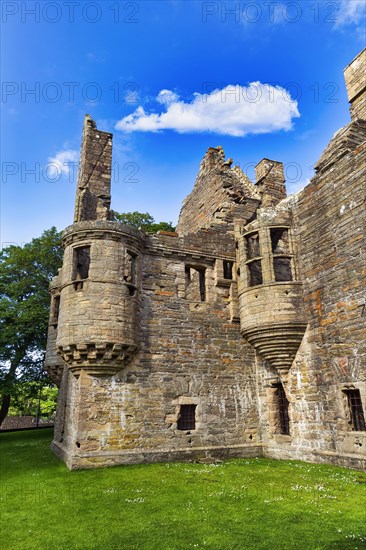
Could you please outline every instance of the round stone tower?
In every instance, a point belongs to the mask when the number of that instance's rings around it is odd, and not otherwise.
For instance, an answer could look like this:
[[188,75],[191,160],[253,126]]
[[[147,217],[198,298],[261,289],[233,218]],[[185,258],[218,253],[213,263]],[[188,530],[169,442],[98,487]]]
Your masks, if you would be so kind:
[[123,367],[137,348],[139,337],[140,289],[140,258],[144,240],[141,232],[117,222],[105,221],[90,222],[84,221],[75,224],[66,229],[63,235],[63,241],[65,248],[60,297],[60,304],[56,345],[58,352],[74,374],[79,375],[81,368],[89,374],[99,376],[112,375]]
[[82,369],[88,374],[99,376],[113,375],[125,365],[138,346],[139,332],[141,273],[140,260],[144,242],[144,234],[136,229],[111,220],[110,201],[110,191],[112,148],[112,134],[99,131],[90,116],[85,115],[75,208],[74,223],[63,232],[64,257],[63,266],[57,278],[57,328],[55,332],[55,348],[72,373],[78,377]]
[[302,292],[302,284],[298,279],[296,260],[296,246],[291,227],[291,214],[286,206],[277,209],[276,205],[284,198],[285,192],[282,163],[265,159],[257,166],[258,187],[262,195],[262,202],[269,207],[257,210],[257,219],[243,227],[237,227],[237,261],[239,268],[239,300],[241,333],[263,358],[269,362],[281,374],[287,374],[291,366],[304,335],[307,324],[304,308]]
[[287,225],[274,225],[263,223],[259,223],[248,230],[244,230],[238,240],[238,264],[240,268],[240,283],[239,298],[241,333],[255,348],[259,354],[281,373],[286,374],[291,366],[303,337],[307,323],[304,315],[301,282],[296,280],[296,268],[292,243],[291,228]]

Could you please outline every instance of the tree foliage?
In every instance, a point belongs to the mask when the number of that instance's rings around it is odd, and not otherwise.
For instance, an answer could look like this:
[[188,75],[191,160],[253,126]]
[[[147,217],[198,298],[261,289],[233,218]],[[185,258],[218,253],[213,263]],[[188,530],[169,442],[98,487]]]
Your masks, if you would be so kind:
[[53,416],[56,410],[58,390],[56,386],[52,385],[46,380],[40,381],[34,380],[27,382],[19,382],[14,386],[12,395],[11,404],[9,410],[9,414],[13,416],[22,416],[24,415],[35,416],[39,414],[39,416],[49,418]]
[[172,224],[172,222],[162,222],[156,223],[154,218],[148,213],[141,213],[136,211],[134,212],[129,212],[123,213],[113,212],[114,219],[117,221],[120,221],[125,224],[136,228],[141,229],[148,233],[156,233],[159,231],[165,231],[174,232],[175,228]]
[[22,247],[13,245],[0,250],[0,392],[2,400],[0,412],[0,424],[8,412],[11,395],[15,393],[16,384],[26,381],[43,378],[43,358],[46,345],[50,297],[49,292],[49,282],[57,272],[62,263],[61,236],[54,227]]

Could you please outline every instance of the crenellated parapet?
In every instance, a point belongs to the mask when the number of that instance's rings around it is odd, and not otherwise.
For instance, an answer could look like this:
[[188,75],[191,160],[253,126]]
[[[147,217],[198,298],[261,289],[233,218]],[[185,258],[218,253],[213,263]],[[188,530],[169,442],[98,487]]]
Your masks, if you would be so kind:
[[237,263],[239,267],[239,297],[241,333],[260,355],[282,374],[286,374],[290,368],[302,340],[307,324],[303,305],[302,284],[298,277],[295,240],[291,225],[291,212],[287,209],[260,209],[258,213],[257,219],[245,226],[236,225],[237,251]]

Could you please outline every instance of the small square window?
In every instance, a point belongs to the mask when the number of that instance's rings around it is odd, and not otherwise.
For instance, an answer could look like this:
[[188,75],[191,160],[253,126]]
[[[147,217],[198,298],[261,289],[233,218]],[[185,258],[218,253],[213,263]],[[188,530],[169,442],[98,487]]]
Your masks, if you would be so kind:
[[351,426],[354,431],[366,431],[366,425],[362,403],[360,393],[358,389],[343,390],[347,397],[350,416],[350,422]]
[[246,248],[246,252],[247,260],[249,260],[261,256],[260,252],[259,237],[258,233],[253,233],[245,237]]
[[262,260],[254,260],[252,261],[247,263],[249,286],[255,286],[263,284],[262,268],[261,261]]
[[195,418],[196,404],[186,404],[180,406],[180,409],[177,422],[177,429],[186,431],[187,430],[195,430]]
[[271,238],[272,252],[275,254],[288,254],[290,250],[289,249],[289,237],[287,228],[273,228],[270,230]]
[[87,279],[89,275],[90,255],[90,246],[86,246],[80,247],[74,249],[73,274],[73,280],[80,280]]
[[223,262],[223,275],[224,279],[228,279],[230,280],[232,279],[233,267],[233,261],[229,261],[225,260]]
[[283,282],[292,281],[291,258],[281,257],[273,257],[273,261],[275,280],[277,282]]

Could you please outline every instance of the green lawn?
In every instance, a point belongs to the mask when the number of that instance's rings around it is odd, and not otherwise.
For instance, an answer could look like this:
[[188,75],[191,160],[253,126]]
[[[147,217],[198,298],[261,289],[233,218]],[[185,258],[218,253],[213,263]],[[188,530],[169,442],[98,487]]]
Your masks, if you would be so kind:
[[111,468],[70,472],[49,450],[52,431],[46,430],[1,434],[1,550],[19,549],[30,550],[85,549],[128,550],[137,549],[172,550],[196,548],[221,550],[272,549],[294,549],[298,550],[333,549],[341,550],[366,548],[366,474],[341,468],[290,461],[283,462],[264,459],[245,459],[229,460],[216,466],[186,463],[123,466]]

